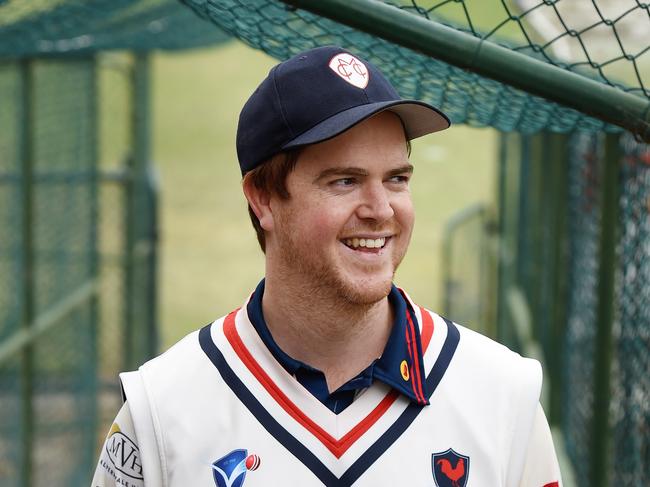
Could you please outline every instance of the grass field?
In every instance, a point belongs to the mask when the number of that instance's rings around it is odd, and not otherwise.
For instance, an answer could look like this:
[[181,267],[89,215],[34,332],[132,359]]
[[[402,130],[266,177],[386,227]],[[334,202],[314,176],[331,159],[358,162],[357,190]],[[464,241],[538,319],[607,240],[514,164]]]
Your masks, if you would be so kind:
[[[240,305],[264,274],[263,257],[249,222],[241,186],[235,150],[236,123],[241,106],[276,61],[260,52],[234,41],[220,47],[174,54],[157,54],[154,59],[154,158],[161,175],[161,221],[162,227],[161,292],[162,345],[165,349],[183,335]],[[412,189],[417,215],[417,222],[410,250],[397,275],[396,282],[403,287],[421,304],[436,308],[440,297],[440,244],[444,222],[455,212],[474,202],[492,200],[496,132],[489,129],[472,129],[458,125],[443,133],[414,141],[411,159],[415,167]]]

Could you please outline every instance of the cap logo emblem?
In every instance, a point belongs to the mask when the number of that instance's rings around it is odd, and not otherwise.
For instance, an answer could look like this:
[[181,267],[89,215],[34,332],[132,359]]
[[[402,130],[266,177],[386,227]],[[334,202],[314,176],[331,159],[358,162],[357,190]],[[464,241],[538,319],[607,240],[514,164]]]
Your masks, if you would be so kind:
[[329,66],[336,74],[349,83],[358,88],[363,89],[367,86],[369,79],[369,73],[365,65],[360,60],[348,53],[340,53],[333,57],[329,62]]

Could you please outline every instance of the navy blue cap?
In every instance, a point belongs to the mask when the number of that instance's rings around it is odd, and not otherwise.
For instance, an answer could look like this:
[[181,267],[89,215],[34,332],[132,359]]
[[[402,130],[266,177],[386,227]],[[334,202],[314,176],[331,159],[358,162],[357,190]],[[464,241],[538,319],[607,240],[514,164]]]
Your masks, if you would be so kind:
[[389,110],[397,114],[403,122],[407,140],[448,128],[450,124],[448,117],[435,107],[420,101],[401,99],[396,90],[375,66],[337,46],[327,46],[305,51],[273,67],[269,73],[245,104],[240,114],[237,135],[237,151],[242,175],[283,151],[297,147],[320,142],[336,136],[360,122],[382,111]]

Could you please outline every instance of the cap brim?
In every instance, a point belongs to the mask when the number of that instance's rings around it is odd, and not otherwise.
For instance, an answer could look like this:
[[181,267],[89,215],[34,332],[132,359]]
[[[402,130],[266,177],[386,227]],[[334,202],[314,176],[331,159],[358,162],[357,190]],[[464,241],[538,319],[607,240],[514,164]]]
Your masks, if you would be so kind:
[[411,100],[394,100],[390,101],[374,103],[358,106],[342,111],[318,124],[285,144],[282,148],[284,150],[310,144],[321,142],[334,137],[376,114],[385,111],[392,111],[400,117],[404,125],[407,140],[411,140],[418,137],[446,129],[450,126],[450,121],[446,115],[432,106],[422,102]]

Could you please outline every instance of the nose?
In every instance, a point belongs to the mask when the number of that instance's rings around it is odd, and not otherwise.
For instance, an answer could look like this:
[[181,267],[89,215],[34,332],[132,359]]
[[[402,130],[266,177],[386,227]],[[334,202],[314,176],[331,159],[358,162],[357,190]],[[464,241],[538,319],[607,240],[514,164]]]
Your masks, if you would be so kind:
[[390,192],[386,189],[382,183],[378,182],[377,183],[369,184],[365,187],[362,193],[362,200],[357,209],[357,215],[360,219],[369,220],[373,220],[377,222],[383,222],[393,217],[394,213],[390,197]]

